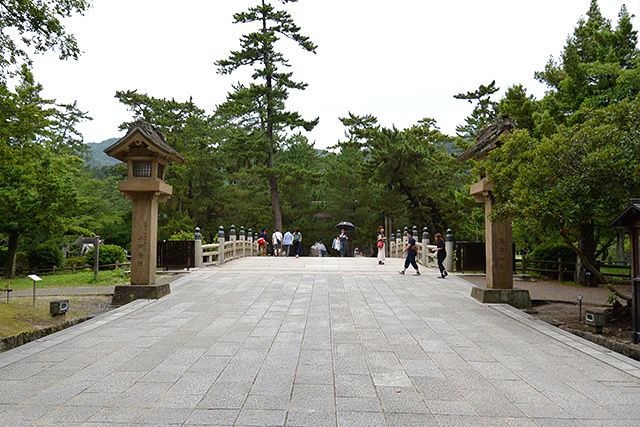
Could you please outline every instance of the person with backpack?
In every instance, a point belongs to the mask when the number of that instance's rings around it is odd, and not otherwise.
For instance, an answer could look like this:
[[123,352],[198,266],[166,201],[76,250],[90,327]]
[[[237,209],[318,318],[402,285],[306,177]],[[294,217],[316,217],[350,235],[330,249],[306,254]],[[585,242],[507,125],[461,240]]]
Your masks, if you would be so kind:
[[282,247],[282,242],[283,236],[281,232],[277,229],[275,229],[273,235],[272,234],[273,252],[273,256],[280,256],[281,251]]
[[420,276],[419,268],[416,262],[417,248],[415,239],[413,238],[413,234],[412,230],[408,230],[407,233],[408,239],[408,243],[406,247],[402,253],[407,253],[407,256],[405,262],[403,271],[399,271],[399,274],[404,275],[409,265],[412,265],[416,272],[413,276]]
[[263,228],[261,232],[258,234],[258,238],[259,250],[260,256],[267,256],[268,236],[266,232],[266,229]]

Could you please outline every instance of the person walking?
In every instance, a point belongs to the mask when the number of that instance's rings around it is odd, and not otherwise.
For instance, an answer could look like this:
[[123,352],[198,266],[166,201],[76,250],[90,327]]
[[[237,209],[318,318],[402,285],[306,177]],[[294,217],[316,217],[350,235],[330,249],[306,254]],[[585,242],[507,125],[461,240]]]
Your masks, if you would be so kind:
[[332,243],[332,247],[336,252],[337,256],[340,257],[340,239],[338,235],[333,241]]
[[[259,250],[260,256],[266,256],[267,254],[267,248],[268,236],[266,232],[266,229],[263,228],[261,232],[260,232],[258,236]],[[264,239],[261,242],[260,239]]]
[[299,229],[297,227],[295,231],[293,234],[293,244],[294,252],[296,256],[296,258],[299,258],[299,255],[302,255],[302,235]]
[[415,259],[417,252],[416,242],[414,238],[413,239],[413,234],[412,230],[408,230],[407,233],[408,239],[408,243],[406,247],[403,251],[403,255],[406,251],[407,255],[403,270],[398,272],[402,275],[404,275],[409,265],[412,265],[416,272],[413,276],[418,276],[421,274],[418,266]]
[[341,233],[338,237],[339,241],[340,241],[339,256],[342,257],[346,257],[347,244],[348,238],[344,229],[341,229]]
[[289,229],[287,229],[286,232],[283,237],[284,252],[286,257],[292,256],[291,255],[291,248],[293,241],[293,236]]
[[273,233],[272,237],[273,249],[273,255],[275,256],[279,256],[281,252],[282,245],[282,241],[283,237],[281,232],[277,229]]
[[448,274],[443,264],[444,261],[447,255],[445,246],[445,242],[442,235],[438,232],[435,236],[436,244],[437,248],[433,251],[437,253],[437,261],[438,267],[440,271],[440,276],[437,276],[437,278],[446,278]]
[[386,237],[384,231],[384,227],[379,225],[378,230],[377,245],[378,251],[377,255],[378,263],[379,265],[383,265],[385,260],[386,242]]

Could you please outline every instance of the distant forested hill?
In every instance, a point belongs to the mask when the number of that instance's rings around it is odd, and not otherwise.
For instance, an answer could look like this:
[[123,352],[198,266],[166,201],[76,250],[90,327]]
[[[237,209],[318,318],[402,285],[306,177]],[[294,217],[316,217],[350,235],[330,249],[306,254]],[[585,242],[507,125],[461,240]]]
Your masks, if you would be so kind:
[[105,149],[117,141],[120,138],[111,138],[106,140],[99,143],[88,143],[89,149],[90,149],[87,161],[86,162],[89,166],[99,168],[103,166],[108,166],[113,165],[119,163],[119,161],[106,155],[103,150]]

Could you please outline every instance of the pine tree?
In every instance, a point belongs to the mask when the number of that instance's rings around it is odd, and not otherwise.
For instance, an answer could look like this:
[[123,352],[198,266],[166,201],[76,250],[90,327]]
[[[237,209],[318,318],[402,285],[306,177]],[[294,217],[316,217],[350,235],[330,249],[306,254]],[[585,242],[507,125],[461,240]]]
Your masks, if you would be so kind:
[[[237,84],[225,103],[219,106],[217,114],[225,118],[234,129],[233,133],[238,136],[238,129],[244,133],[243,144],[245,149],[254,150],[266,164],[265,174],[268,179],[274,218],[275,228],[282,230],[282,219],[277,171],[275,163],[276,154],[285,138],[286,129],[292,130],[301,127],[309,132],[318,123],[318,119],[306,121],[296,112],[286,111],[285,105],[290,89],[304,90],[308,84],[292,81],[292,73],[285,70],[290,66],[288,61],[276,48],[276,43],[282,37],[292,40],[306,51],[315,53],[316,45],[307,37],[300,34],[300,28],[296,26],[289,12],[275,9],[270,2],[263,0],[257,6],[251,7],[248,11],[234,14],[235,23],[245,24],[258,23],[259,29],[241,37],[241,48],[237,51],[232,51],[230,57],[216,62],[219,74],[230,74],[242,67],[253,67],[252,81],[249,85]],[[296,2],[298,0],[280,0],[284,4]]]

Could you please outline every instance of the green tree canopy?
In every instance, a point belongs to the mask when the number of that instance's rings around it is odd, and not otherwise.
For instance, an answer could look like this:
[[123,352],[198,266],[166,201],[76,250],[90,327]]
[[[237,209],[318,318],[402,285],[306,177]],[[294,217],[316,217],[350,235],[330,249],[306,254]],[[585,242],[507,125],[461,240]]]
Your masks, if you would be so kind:
[[32,75],[24,65],[21,72],[22,80],[14,91],[9,90],[5,82],[0,82],[0,164],[0,232],[8,236],[8,261],[4,270],[7,276],[12,277],[19,238],[24,234],[37,233],[44,237],[55,231],[62,232],[68,223],[69,211],[75,207],[76,191],[72,184],[74,176],[79,172],[81,159],[73,155],[77,141],[74,132],[67,132],[66,123],[75,123],[86,117],[75,108],[59,110],[52,100],[43,99],[40,95],[42,87],[34,81]]
[[83,14],[90,6],[90,2],[86,0],[0,0],[0,81],[5,80],[7,71],[11,71],[11,68],[19,69],[21,64],[30,65],[29,50],[40,53],[51,50],[57,50],[61,59],[72,58],[77,59],[80,53],[76,38],[67,32],[61,20],[76,13]]
[[552,58],[542,72],[536,73],[537,78],[548,85],[549,91],[542,100],[536,101],[517,86],[509,90],[500,104],[501,112],[513,113],[525,126],[505,140],[505,145],[491,153],[487,162],[487,174],[495,184],[496,207],[494,215],[511,219],[519,227],[534,233],[546,232],[560,234],[567,244],[574,246],[577,254],[576,281],[584,285],[594,285],[596,276],[587,274],[596,258],[600,229],[628,202],[629,197],[640,192],[638,158],[638,108],[640,89],[640,68],[638,63],[637,32],[631,27],[629,14],[623,5],[616,29],[601,14],[596,0],[592,0],[586,19],[580,18],[557,63]]

